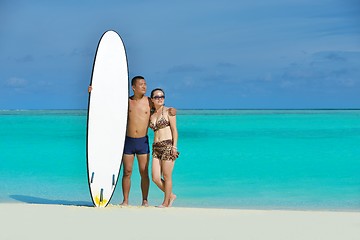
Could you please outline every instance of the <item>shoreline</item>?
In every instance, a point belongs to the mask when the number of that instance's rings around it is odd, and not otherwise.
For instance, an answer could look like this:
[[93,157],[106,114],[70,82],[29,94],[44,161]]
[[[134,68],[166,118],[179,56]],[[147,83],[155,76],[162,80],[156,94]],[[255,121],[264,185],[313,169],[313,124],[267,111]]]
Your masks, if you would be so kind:
[[[350,208],[328,207],[329,208],[322,207],[318,207],[304,206],[300,207],[282,206],[245,206],[247,205],[241,206],[209,205],[198,205],[190,206],[186,204],[180,205],[174,204],[176,205],[171,208],[192,209],[224,210],[228,210],[263,211],[276,211],[307,212],[341,212],[360,213],[360,208]],[[0,201],[0,206],[3,205],[23,204],[26,205],[49,205],[69,207],[84,207],[95,208],[91,200],[85,201],[56,200],[51,200],[39,198],[32,197],[27,200],[7,201]],[[111,201],[106,208],[135,208],[142,207],[141,205],[131,204],[127,206],[120,206],[120,200],[118,204]],[[149,208],[156,208],[157,204],[150,203]],[[160,198],[158,202],[162,202]]]
[[116,205],[110,205],[105,208],[97,208],[86,206],[56,205],[46,204],[0,203],[0,211],[3,216],[0,221],[2,228],[0,232],[0,239],[62,239],[66,238],[73,239],[77,238],[84,239],[114,238],[113,237],[132,239],[271,239],[278,240],[299,239],[303,240],[316,239],[336,240],[359,239],[360,235],[360,212],[309,211],[293,210],[257,210],[235,209],[205,208],[193,208],[175,207],[162,209],[152,206],[148,207],[132,206],[123,207]]

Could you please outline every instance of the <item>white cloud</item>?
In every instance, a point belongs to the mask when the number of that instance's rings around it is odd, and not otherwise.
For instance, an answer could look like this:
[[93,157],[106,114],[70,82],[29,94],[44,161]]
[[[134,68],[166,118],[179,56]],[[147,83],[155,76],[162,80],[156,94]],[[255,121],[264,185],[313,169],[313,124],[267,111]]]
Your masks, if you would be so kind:
[[282,87],[300,87],[300,86],[309,88],[313,87],[336,88],[345,88],[349,87],[360,86],[360,72],[358,69],[360,62],[360,52],[355,51],[353,52],[331,51],[321,51],[308,56],[307,58],[300,62],[296,62],[296,64],[292,64],[283,71],[280,82]]
[[17,88],[24,88],[28,85],[28,81],[25,79],[16,77],[12,77],[4,81],[5,88],[6,87],[19,89]]

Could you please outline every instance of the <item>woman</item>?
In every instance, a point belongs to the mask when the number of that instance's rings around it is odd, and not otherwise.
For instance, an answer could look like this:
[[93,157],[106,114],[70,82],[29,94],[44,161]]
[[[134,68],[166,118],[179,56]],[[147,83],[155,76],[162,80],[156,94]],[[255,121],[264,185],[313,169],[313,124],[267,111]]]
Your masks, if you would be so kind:
[[163,203],[158,207],[170,207],[176,198],[176,195],[172,193],[172,172],[174,167],[175,161],[179,154],[177,148],[178,134],[176,124],[176,115],[172,115],[167,107],[164,106],[165,93],[162,89],[156,88],[151,93],[151,99],[154,105],[154,111],[150,118],[149,127],[154,130],[154,139],[152,151],[152,180],[165,194]]

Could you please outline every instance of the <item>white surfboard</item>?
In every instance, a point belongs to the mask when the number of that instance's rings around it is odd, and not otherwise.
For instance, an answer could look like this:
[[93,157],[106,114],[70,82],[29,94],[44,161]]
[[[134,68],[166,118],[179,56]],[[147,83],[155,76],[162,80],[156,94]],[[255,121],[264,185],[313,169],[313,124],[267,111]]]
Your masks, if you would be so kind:
[[116,186],[120,170],[126,133],[128,109],[129,88],[127,58],[123,42],[119,35],[114,31],[106,31],[100,39],[97,49],[94,61],[91,82],[92,90],[89,96],[87,126],[87,159],[88,181],[92,200],[95,206],[100,207],[106,207],[110,201]]

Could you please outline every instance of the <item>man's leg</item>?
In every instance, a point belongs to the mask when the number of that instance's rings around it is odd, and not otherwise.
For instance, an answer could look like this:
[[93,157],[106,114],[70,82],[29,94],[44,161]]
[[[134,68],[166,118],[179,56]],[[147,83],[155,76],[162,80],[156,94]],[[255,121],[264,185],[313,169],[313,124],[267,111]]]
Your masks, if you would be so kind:
[[139,167],[139,171],[141,176],[141,180],[142,200],[142,205],[144,206],[148,206],[148,202],[147,197],[148,199],[149,185],[149,175],[148,171],[149,159],[149,154],[138,154],[137,156]]
[[120,204],[125,206],[129,204],[129,195],[131,183],[131,177],[133,166],[134,159],[134,155],[124,154],[123,157],[123,175],[122,182],[123,198],[123,202]]

